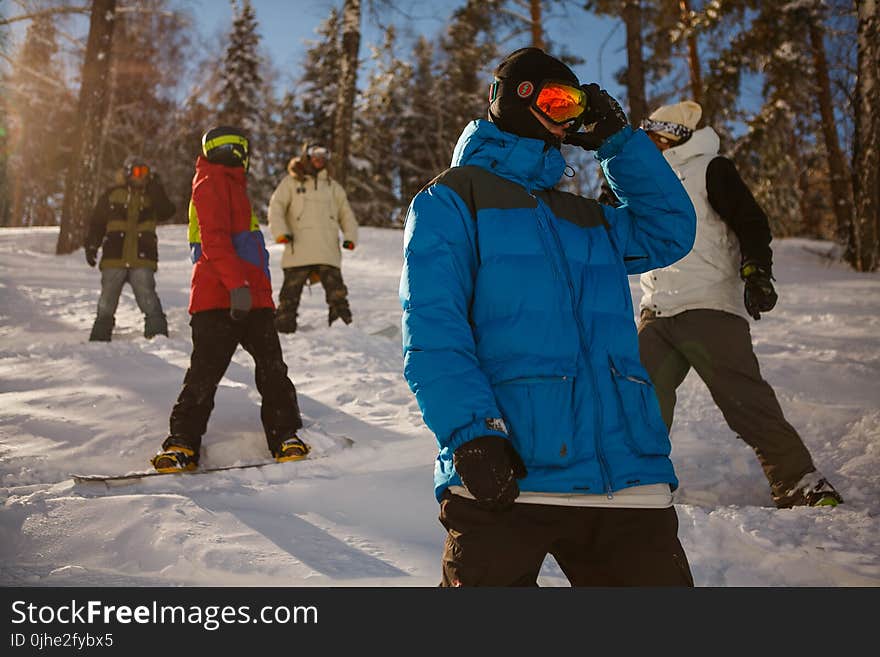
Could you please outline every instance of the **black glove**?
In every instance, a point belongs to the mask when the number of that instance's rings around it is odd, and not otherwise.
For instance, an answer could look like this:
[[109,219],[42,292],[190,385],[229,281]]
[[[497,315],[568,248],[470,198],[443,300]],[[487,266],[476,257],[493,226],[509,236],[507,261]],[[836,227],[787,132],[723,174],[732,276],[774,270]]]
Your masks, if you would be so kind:
[[230,314],[233,320],[239,321],[245,319],[252,307],[252,296],[248,286],[243,286],[230,291]]
[[744,304],[748,314],[756,320],[761,318],[761,312],[768,312],[775,307],[778,297],[772,282],[773,278],[770,269],[751,263],[745,263],[742,267],[740,272],[741,278],[745,281],[744,298]]
[[594,83],[580,86],[587,96],[587,108],[583,115],[584,131],[568,134],[564,137],[563,143],[582,147],[586,150],[597,150],[607,138],[615,134],[628,124],[628,120],[619,103],[603,89]]
[[97,249],[93,247],[85,246],[85,258],[90,267],[95,267],[97,260]]
[[476,438],[460,446],[453,454],[453,464],[467,490],[471,493],[482,508],[491,511],[500,511],[510,508],[519,494],[519,488],[516,480],[525,477],[527,473],[524,463],[509,440],[496,435],[489,435]]

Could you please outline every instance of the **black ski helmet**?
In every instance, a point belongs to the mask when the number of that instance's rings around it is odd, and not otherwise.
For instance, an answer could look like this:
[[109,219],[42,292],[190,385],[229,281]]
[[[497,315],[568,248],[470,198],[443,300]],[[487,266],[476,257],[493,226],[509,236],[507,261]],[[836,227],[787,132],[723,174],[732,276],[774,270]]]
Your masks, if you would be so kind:
[[535,47],[526,47],[514,51],[499,63],[494,72],[495,82],[490,86],[488,119],[497,125],[500,129],[520,136],[543,140],[553,144],[558,144],[558,139],[550,133],[532,113],[529,108],[543,81],[552,80],[569,83],[573,86],[579,86],[579,79],[566,64]]
[[231,167],[243,166],[247,171],[249,155],[249,141],[246,135],[237,128],[229,126],[219,126],[206,131],[202,137],[202,153],[209,161]]
[[123,164],[123,174],[126,182],[142,183],[145,182],[150,173],[150,167],[143,158],[133,155],[129,155],[125,160]]

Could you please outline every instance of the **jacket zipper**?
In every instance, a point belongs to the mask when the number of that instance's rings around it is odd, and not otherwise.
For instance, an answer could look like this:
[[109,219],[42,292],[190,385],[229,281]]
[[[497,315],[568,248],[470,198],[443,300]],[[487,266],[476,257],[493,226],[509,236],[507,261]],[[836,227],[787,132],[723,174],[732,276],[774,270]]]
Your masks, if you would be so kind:
[[[548,216],[540,206],[540,200],[538,200],[539,214],[545,224],[541,227],[551,235],[556,245],[556,253],[560,255],[560,259],[562,263],[563,275],[569,290],[569,297],[573,316],[578,329],[579,339],[582,355],[590,372],[594,390],[599,390],[595,372],[589,360],[589,353],[586,347],[585,330],[578,312],[570,271],[567,265],[560,239]],[[597,418],[595,434],[595,446],[604,488],[609,499],[613,498],[611,483],[612,479],[609,466],[602,450],[600,435],[600,431],[603,421],[603,416],[601,403],[597,407]],[[555,262],[555,258],[551,252],[551,260]]]
[[613,362],[609,356],[609,362],[610,368],[613,374],[618,377],[625,379],[629,381],[637,383],[644,386],[650,385],[645,381],[639,378],[629,375],[625,375],[620,372],[615,366]]
[[519,377],[498,382],[496,385],[501,385],[529,383],[543,383],[553,381],[567,381],[569,377],[566,374],[561,376],[546,376],[524,377]]

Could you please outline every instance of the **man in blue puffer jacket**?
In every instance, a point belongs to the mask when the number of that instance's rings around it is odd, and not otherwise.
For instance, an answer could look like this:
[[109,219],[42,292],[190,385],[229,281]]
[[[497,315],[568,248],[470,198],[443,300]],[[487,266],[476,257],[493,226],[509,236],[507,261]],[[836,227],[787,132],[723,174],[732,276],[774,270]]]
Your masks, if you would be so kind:
[[[678,535],[678,523],[671,495],[678,483],[669,457],[670,445],[653,387],[639,360],[637,333],[627,276],[671,264],[686,255],[694,242],[696,214],[679,180],[642,130],[632,131],[619,104],[595,84],[581,86],[569,67],[534,47],[515,51],[498,65],[490,92],[489,119],[468,123],[454,150],[452,166],[418,193],[409,207],[400,291],[403,314],[404,374],[440,447],[435,467],[435,490],[448,536],[443,557],[442,585],[534,585],[546,554],[552,554],[573,585],[694,585]],[[616,195],[624,202],[617,208],[553,189],[566,165],[560,151],[562,141],[594,150]]]

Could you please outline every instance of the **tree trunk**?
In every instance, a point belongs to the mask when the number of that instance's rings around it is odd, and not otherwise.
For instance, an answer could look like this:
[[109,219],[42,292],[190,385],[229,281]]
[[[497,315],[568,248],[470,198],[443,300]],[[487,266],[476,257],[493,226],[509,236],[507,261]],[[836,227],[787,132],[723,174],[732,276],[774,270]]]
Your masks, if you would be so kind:
[[345,0],[342,17],[342,53],[337,101],[334,120],[333,147],[334,177],[344,186],[347,176],[349,152],[351,137],[358,65],[358,54],[360,38],[361,0]]
[[81,246],[85,237],[87,217],[94,201],[97,182],[98,149],[106,115],[107,80],[110,67],[113,34],[116,15],[116,0],[93,0],[78,106],[78,122],[73,135],[73,159],[66,178],[60,232],[56,248],[57,255],[71,253]]
[[10,219],[10,226],[24,226],[24,199],[23,184],[19,175],[13,180],[12,189],[12,199]]
[[546,48],[543,36],[541,6],[542,0],[530,0],[530,25],[532,41],[532,46],[542,49]]
[[646,96],[644,66],[642,47],[642,12],[640,0],[625,0],[623,11],[623,18],[626,29],[627,66],[626,81],[629,106],[629,116],[631,124],[637,127],[643,118],[648,117],[648,110]]
[[858,49],[857,62],[858,76],[856,89],[854,157],[853,168],[854,214],[847,258],[857,271],[877,271],[880,259],[880,76],[877,64],[880,59],[880,2],[876,0],[857,0],[858,24]]
[[816,77],[818,102],[822,121],[821,122],[825,146],[828,157],[828,165],[830,176],[831,200],[836,221],[838,241],[843,241],[848,233],[852,215],[850,181],[844,156],[840,147],[836,120],[834,114],[827,59],[824,43],[824,30],[817,20],[810,18],[810,42]]
[[698,103],[702,103],[702,97],[703,93],[701,75],[697,36],[693,28],[691,17],[691,12],[689,0],[680,0],[681,19],[688,33],[687,41],[690,78],[692,99]]

